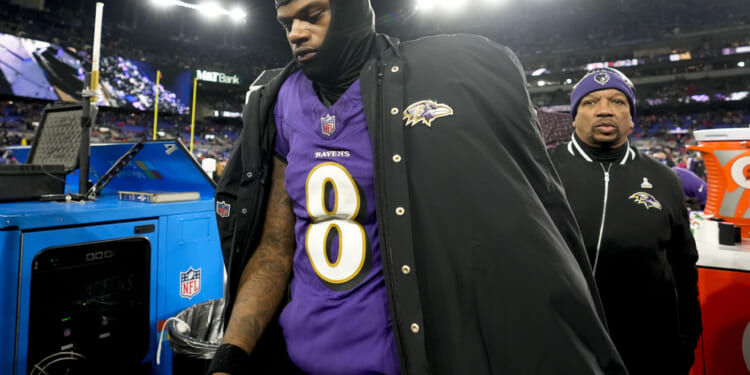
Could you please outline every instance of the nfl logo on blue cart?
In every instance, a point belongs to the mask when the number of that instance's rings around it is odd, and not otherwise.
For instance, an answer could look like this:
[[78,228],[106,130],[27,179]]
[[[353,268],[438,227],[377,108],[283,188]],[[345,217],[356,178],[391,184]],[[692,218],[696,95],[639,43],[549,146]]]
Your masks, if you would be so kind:
[[180,272],[180,296],[186,298],[190,299],[194,296],[200,292],[201,286],[201,270],[200,268],[196,270],[191,267],[185,272]]

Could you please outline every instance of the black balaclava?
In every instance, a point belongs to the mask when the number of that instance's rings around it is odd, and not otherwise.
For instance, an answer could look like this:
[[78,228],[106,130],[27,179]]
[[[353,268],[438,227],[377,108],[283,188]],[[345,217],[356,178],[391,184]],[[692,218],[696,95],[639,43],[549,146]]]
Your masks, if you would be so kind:
[[[360,71],[365,63],[374,54],[376,37],[374,12],[369,0],[330,0],[331,6],[331,21],[325,38],[314,57],[299,64],[305,75],[316,84],[316,90],[323,101],[330,105],[338,99],[359,76]],[[275,0],[276,9],[292,0]]]

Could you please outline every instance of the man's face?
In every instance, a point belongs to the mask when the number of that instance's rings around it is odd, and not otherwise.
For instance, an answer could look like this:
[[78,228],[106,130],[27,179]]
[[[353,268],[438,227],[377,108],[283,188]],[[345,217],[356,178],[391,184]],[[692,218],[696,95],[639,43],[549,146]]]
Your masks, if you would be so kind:
[[310,59],[315,55],[325,39],[331,20],[331,9],[330,0],[292,0],[277,9],[277,18],[279,22],[284,28],[295,59],[299,62],[303,62]]
[[630,112],[630,107],[626,95],[617,89],[606,89],[592,92],[582,98],[578,106],[578,111],[573,123],[577,136],[585,143],[590,146],[600,148],[604,146],[617,147],[625,143],[634,126]]

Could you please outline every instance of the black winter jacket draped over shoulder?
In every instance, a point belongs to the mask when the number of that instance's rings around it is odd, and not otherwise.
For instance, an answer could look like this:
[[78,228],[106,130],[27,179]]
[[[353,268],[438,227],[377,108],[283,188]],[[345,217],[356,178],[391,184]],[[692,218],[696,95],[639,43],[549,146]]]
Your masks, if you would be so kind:
[[[589,262],[576,224],[542,140],[536,115],[530,102],[521,65],[510,50],[487,39],[468,35],[435,36],[404,43],[379,34],[377,58],[367,61],[360,74],[363,107],[372,142],[380,243],[393,327],[403,374],[623,374],[623,365],[607,333]],[[270,180],[275,129],[273,107],[279,87],[294,69],[291,64],[268,82],[251,91],[243,113],[244,129],[217,188],[217,214],[229,279],[227,297],[235,296],[240,274],[260,239]],[[284,351],[277,325],[270,326],[253,356],[260,361],[277,360],[270,352]]]

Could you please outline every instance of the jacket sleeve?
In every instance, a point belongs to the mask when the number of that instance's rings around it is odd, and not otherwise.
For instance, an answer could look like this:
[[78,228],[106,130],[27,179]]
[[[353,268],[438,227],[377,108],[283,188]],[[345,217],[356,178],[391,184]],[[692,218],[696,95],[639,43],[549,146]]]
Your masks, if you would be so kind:
[[535,195],[542,203],[578,264],[590,290],[599,317],[606,326],[606,321],[591,267],[580,230],[564,192],[561,180],[550,158],[544,143],[538,116],[529,96],[524,72],[520,62],[510,49],[498,45],[507,61],[500,61],[497,66],[507,70],[502,76],[516,79],[506,86],[512,92],[505,97],[512,97],[514,102],[507,107],[512,109],[513,121],[503,121],[507,124],[519,124],[512,131],[505,134],[514,137],[506,142],[509,148],[514,148],[513,153],[525,168],[526,177],[529,181]]
[[[225,310],[224,317],[227,322],[231,312],[242,272],[253,253],[262,233],[263,220],[270,183],[266,183],[270,175],[270,167],[275,131],[275,127],[269,119],[271,115],[273,102],[287,70],[274,69],[262,73],[250,87],[243,110],[243,128],[220,179],[215,194],[217,221],[227,279],[224,295],[225,301]],[[263,90],[270,90],[274,95],[262,95]]]
[[[695,241],[690,230],[688,215],[685,207],[680,199],[675,199],[673,211],[671,234],[671,240],[668,245],[667,256],[674,276],[678,299],[678,306],[680,317],[681,331],[686,349],[693,350],[702,331],[700,303],[699,304],[697,281],[698,277],[697,268],[698,253]],[[677,187],[673,193],[675,197],[682,198],[682,191]]]
[[262,229],[262,220],[258,221],[252,218],[262,217],[262,212],[265,207],[264,200],[259,197],[266,193],[267,187],[261,183],[259,178],[250,179],[246,177],[249,170],[255,175],[261,175],[257,167],[250,169],[244,157],[248,152],[248,145],[256,145],[258,137],[257,122],[250,125],[246,122],[231,154],[224,171],[217,185],[215,196],[216,212],[216,217],[225,269],[227,276],[224,293],[225,304],[224,319],[228,322],[233,306],[242,270],[252,255],[260,233]]
[[[271,166],[273,158],[273,146],[276,132],[272,112],[277,92],[283,81],[296,66],[291,62],[283,71],[277,70],[270,71],[270,75],[262,74],[251,87],[243,112],[243,129],[216,189],[217,220],[227,276],[224,296],[225,302],[224,321],[228,322],[232,311],[242,273],[260,240],[262,232],[270,187]],[[281,309],[279,307],[273,319],[265,329],[250,357],[250,366],[256,374],[298,374],[299,372],[290,360],[286,350],[283,334],[278,319]],[[221,208],[218,202],[223,202]]]
[[[215,196],[216,208],[216,216],[219,233],[222,252],[224,260],[225,266],[229,265],[236,218],[235,212],[232,211],[231,207],[237,207],[236,203],[239,195],[241,168],[241,160],[237,155],[241,154],[241,142],[238,141],[233,149],[223,172],[217,184]],[[244,131],[239,136],[238,140],[242,139]]]
[[[523,194],[528,194],[532,199],[540,202],[554,227],[549,229],[556,230],[564,242],[561,247],[565,247],[574,259],[588,288],[587,292],[592,309],[601,323],[602,331],[606,330],[606,319],[587,254],[581,233],[572,210],[566,198],[561,180],[547,152],[542,136],[538,117],[528,94],[524,72],[520,62],[510,49],[495,44],[496,56],[493,75],[501,80],[497,86],[504,89],[496,94],[496,98],[503,98],[505,110],[496,117],[498,123],[504,125],[498,128],[499,135],[506,150],[513,156],[513,161],[523,169],[523,177],[532,191],[522,190]],[[593,352],[600,367],[610,374],[626,373],[624,366],[608,336],[592,334],[585,339],[585,344]],[[581,314],[568,322],[572,330],[582,332],[591,329],[589,317]],[[564,311],[563,315],[576,317],[575,304],[567,301],[554,304],[557,311]]]

